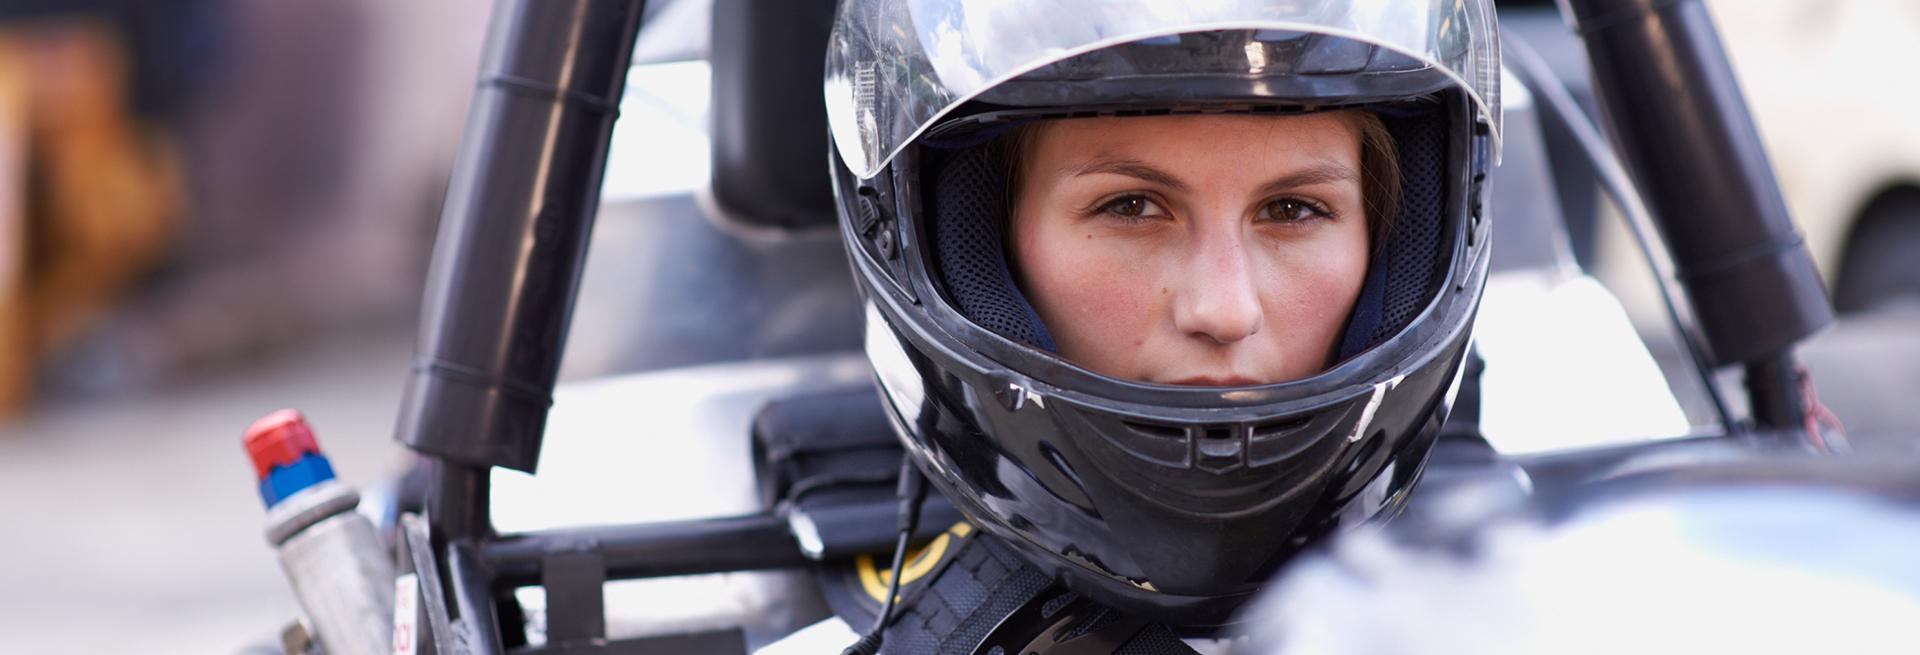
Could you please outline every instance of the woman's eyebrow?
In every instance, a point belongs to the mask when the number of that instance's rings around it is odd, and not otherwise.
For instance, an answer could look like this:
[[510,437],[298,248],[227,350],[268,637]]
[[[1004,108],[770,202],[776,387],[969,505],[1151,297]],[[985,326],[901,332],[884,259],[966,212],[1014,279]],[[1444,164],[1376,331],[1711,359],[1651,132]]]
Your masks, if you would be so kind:
[[1360,174],[1351,167],[1341,162],[1323,160],[1273,179],[1261,186],[1262,192],[1272,192],[1303,187],[1340,182],[1358,179]]
[[1131,177],[1166,187],[1177,192],[1184,192],[1188,189],[1177,177],[1138,160],[1100,158],[1068,169],[1070,176],[1078,176],[1105,173]]
[[[1131,177],[1166,187],[1177,192],[1187,192],[1187,187],[1178,177],[1138,160],[1101,158],[1067,169],[1071,177],[1093,174],[1113,174]],[[1262,193],[1359,179],[1358,172],[1348,165],[1334,161],[1320,161],[1272,179],[1261,186]]]

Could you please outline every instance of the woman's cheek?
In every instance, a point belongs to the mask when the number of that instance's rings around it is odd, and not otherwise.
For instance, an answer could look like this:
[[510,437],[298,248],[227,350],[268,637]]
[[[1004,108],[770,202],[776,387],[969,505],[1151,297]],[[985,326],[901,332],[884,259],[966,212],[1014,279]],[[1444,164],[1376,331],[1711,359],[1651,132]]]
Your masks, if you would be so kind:
[[[1152,316],[1152,298],[1143,296],[1141,289],[1156,288],[1141,277],[1152,269],[1126,253],[1084,233],[1063,234],[1067,247],[1050,247],[1045,238],[1036,240],[1037,249],[1027,252],[1047,252],[1054,256],[1030,260],[1026,269],[1030,284],[1036,287],[1033,299],[1070,360],[1077,352],[1081,358],[1104,360],[1139,347],[1145,335],[1144,322]],[[1101,370],[1103,361],[1080,361],[1082,365]]]
[[[1080,302],[1085,306],[1083,319],[1095,321],[1095,325],[1131,335],[1141,332],[1138,327],[1149,314],[1152,307],[1141,294],[1142,289],[1150,283],[1142,278],[1142,268],[1134,261],[1102,261],[1090,265],[1078,292]],[[1109,338],[1108,344],[1123,345],[1118,338]]]
[[[1343,326],[1365,280],[1367,256],[1364,234],[1356,238],[1342,235],[1334,239],[1318,239],[1311,242],[1290,244],[1268,249],[1268,271],[1264,278],[1262,294],[1270,325],[1292,326],[1274,335],[1290,333],[1297,339],[1308,334],[1323,338]],[[1301,349],[1317,349],[1318,343],[1297,344]]]

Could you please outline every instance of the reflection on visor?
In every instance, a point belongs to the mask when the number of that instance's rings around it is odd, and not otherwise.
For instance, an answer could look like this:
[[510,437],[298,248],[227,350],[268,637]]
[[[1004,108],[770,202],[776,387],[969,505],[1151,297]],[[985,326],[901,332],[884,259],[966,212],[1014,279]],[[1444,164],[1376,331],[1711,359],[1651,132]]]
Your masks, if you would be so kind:
[[[966,101],[981,97],[999,103],[1052,105],[1145,101],[1149,85],[1160,100],[1252,99],[1307,104],[1351,103],[1403,97],[1441,83],[1470,94],[1498,144],[1498,50],[1491,8],[1486,2],[1415,0],[1336,0],[1310,3],[1263,0],[1219,0],[1172,2],[1120,2],[1116,0],[1067,0],[1039,3],[945,0],[850,0],[842,6],[829,46],[825,91],[830,124],[842,158],[860,177],[870,176],[940,117]],[[1184,85],[1186,78],[1239,80],[1238,85]],[[1165,83],[1177,75],[1183,84]]]

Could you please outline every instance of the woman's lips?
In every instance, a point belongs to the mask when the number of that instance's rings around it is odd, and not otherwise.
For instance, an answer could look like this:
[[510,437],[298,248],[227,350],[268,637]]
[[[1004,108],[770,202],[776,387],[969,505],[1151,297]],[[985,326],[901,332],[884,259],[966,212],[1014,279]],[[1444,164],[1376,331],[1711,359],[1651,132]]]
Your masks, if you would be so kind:
[[1166,384],[1189,386],[1206,386],[1210,387],[1243,386],[1262,384],[1260,380],[1242,376],[1196,376],[1167,381]]

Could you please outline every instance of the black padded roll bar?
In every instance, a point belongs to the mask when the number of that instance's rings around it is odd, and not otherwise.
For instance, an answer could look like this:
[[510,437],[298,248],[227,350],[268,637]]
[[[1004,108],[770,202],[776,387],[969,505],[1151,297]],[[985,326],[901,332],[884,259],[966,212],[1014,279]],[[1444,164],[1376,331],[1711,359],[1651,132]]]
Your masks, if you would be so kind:
[[1712,361],[1719,366],[1772,360],[1832,321],[1832,310],[1811,257],[1792,222],[1762,144],[1709,14],[1699,0],[1564,0],[1586,45],[1594,83],[1629,165],[1646,197],[1706,336]]
[[400,416],[397,438],[414,450],[460,466],[482,469],[496,465],[528,472],[534,471],[598,199],[609,141],[644,5],[640,0],[501,0],[496,6],[465,133],[447,195],[427,286],[418,353]]

